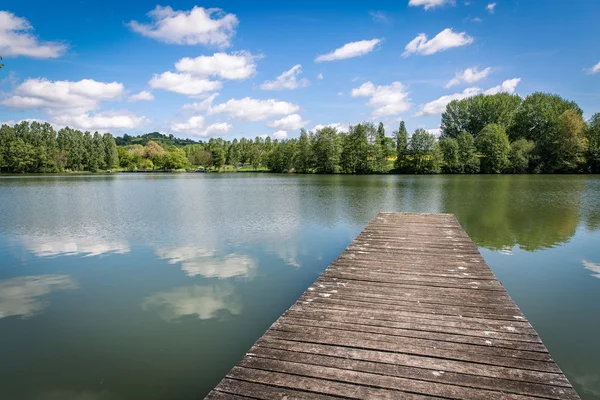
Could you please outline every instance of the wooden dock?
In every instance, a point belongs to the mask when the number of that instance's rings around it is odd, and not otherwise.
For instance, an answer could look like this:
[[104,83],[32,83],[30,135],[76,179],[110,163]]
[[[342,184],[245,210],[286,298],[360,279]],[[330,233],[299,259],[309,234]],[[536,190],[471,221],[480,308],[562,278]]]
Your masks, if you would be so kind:
[[453,215],[380,213],[301,297],[296,303],[279,318],[207,397],[207,399],[332,399],[336,398],[411,399],[435,398],[454,399],[579,399],[578,395],[553,359],[535,331],[489,268],[473,243]]

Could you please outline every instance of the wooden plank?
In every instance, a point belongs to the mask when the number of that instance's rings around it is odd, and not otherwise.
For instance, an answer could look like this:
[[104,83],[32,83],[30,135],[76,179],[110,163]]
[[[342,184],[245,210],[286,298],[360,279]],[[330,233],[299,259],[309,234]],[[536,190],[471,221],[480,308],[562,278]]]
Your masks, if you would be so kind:
[[424,214],[380,213],[307,290],[269,329],[209,395],[209,399],[320,399],[341,398],[422,399],[426,398],[481,399],[579,399],[578,395],[553,359],[535,331],[496,278],[454,216],[449,214]]

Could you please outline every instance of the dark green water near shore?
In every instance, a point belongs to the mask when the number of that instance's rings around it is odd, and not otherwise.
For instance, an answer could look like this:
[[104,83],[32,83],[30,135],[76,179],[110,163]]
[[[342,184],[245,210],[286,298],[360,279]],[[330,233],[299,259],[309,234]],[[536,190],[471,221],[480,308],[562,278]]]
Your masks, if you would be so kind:
[[210,390],[281,313],[293,302],[379,211],[453,212],[478,246],[491,268],[540,334],[551,353],[584,399],[600,399],[600,176],[304,176],[259,174],[123,174],[117,175],[29,176],[0,176],[0,399],[50,400],[198,399]]

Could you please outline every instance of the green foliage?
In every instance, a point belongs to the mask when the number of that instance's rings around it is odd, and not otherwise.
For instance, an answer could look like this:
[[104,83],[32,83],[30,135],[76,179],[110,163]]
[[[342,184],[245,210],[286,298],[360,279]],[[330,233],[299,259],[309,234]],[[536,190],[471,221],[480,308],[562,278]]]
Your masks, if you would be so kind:
[[457,143],[459,148],[459,160],[463,173],[470,174],[475,174],[480,172],[480,161],[477,155],[477,150],[474,137],[470,134],[466,132],[460,132],[456,138]]
[[294,168],[295,162],[298,152],[298,142],[295,138],[291,140],[285,140],[280,142],[276,140],[274,142],[267,158],[267,167],[272,171],[277,173],[288,172]]
[[315,164],[313,148],[313,139],[312,135],[303,128],[300,133],[300,137],[298,141],[297,155],[295,159],[295,168],[297,172],[304,173],[308,173],[313,169]]
[[396,152],[397,157],[395,161],[394,166],[395,170],[399,172],[403,172],[405,166],[404,164],[405,158],[408,152],[408,133],[404,121],[400,122],[399,130],[395,132]]
[[506,131],[502,126],[495,124],[491,124],[482,129],[477,138],[476,143],[478,150],[482,155],[481,164],[481,172],[486,173],[491,173],[495,174],[502,173],[508,167],[509,163],[510,145]]
[[459,146],[457,140],[453,138],[448,137],[440,140],[439,145],[443,160],[443,163],[441,168],[444,173],[449,173],[454,174],[463,172],[462,166],[460,162],[460,155]]
[[490,124],[496,124],[501,126],[508,130],[513,124],[515,116],[523,100],[517,95],[513,95],[505,93],[499,93],[494,95],[480,95],[460,100],[454,100],[447,105],[446,110],[442,115],[441,122],[442,137],[449,137],[456,138],[460,132],[467,132],[476,137],[481,130],[486,126]]
[[176,138],[171,134],[167,135],[157,132],[153,132],[137,136],[132,136],[125,134],[121,137],[114,138],[117,146],[128,146],[138,144],[143,146],[147,145],[149,141],[153,141],[166,147],[173,145],[180,147],[195,144],[202,144],[200,142],[189,139],[184,139]]
[[523,173],[527,173],[529,169],[531,154],[535,147],[535,144],[531,141],[522,138],[511,143],[511,147],[509,156],[510,168],[510,172],[519,174]]
[[315,172],[320,173],[329,174],[338,172],[340,161],[341,149],[340,140],[340,136],[335,128],[326,127],[316,131],[313,140],[312,152],[314,157],[315,165]]
[[600,113],[596,113],[591,118],[588,123],[588,128],[586,132],[586,135],[588,143],[587,153],[588,167],[590,172],[595,173],[600,173]]
[[430,174],[439,172],[440,168],[440,150],[435,136],[422,129],[417,129],[410,138],[408,148],[407,166],[408,172],[418,174]]

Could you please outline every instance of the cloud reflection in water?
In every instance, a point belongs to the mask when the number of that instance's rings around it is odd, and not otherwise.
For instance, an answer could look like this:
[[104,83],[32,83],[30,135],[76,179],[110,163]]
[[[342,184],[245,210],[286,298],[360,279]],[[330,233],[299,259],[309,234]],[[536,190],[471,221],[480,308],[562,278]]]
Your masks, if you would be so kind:
[[191,315],[196,315],[199,319],[204,320],[215,318],[220,311],[227,311],[233,315],[237,315],[241,313],[242,309],[242,304],[239,295],[235,293],[233,286],[228,284],[220,284],[222,285],[203,286],[195,285],[176,288],[170,291],[160,292],[146,298],[141,306],[146,311],[157,309],[160,317],[169,322],[173,321],[181,317]]
[[48,306],[48,302],[42,300],[42,296],[47,295],[54,291],[58,290],[77,289],[77,284],[67,275],[52,275],[27,276],[0,280],[0,318],[11,316],[21,316],[24,318],[30,317],[40,312]]

